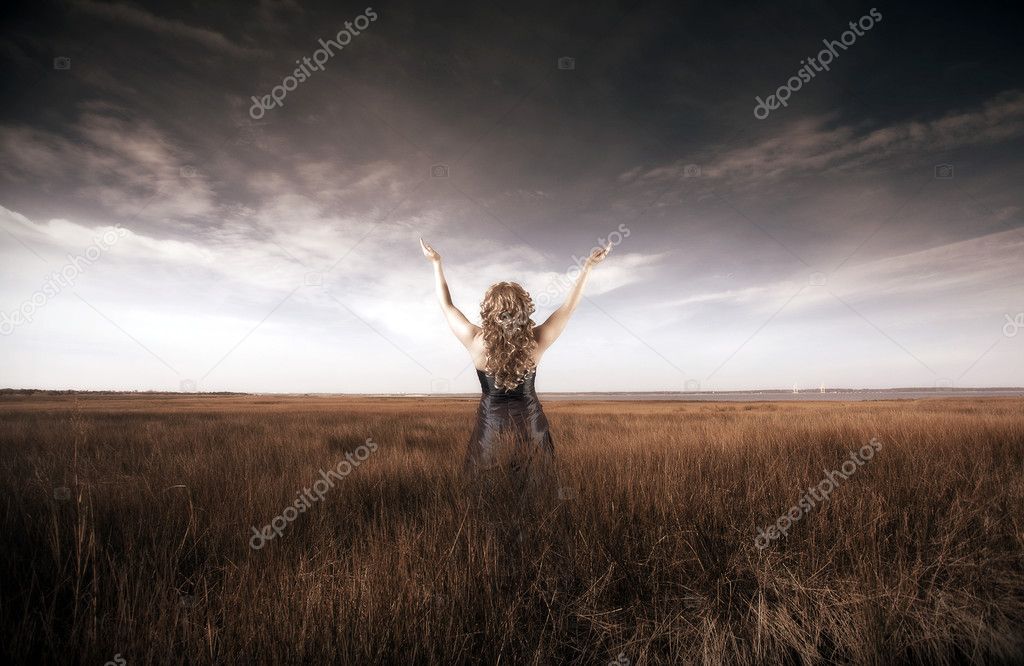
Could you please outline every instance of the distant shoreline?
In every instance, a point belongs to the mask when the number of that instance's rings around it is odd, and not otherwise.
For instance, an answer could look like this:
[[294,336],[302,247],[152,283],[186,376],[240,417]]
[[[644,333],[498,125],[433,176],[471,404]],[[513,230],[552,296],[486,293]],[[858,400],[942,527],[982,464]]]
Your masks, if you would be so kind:
[[860,401],[883,400],[909,400],[935,398],[1007,397],[1024,397],[1024,388],[935,389],[909,388],[905,389],[839,389],[822,391],[812,390],[795,392],[786,390],[674,392],[618,393],[560,393],[540,394],[544,398],[550,400],[622,400],[661,401],[667,400],[719,402],[794,401]]
[[[1004,397],[1024,397],[1024,387],[950,388],[909,387],[882,389],[834,389],[797,391],[782,389],[678,392],[658,391],[626,392],[540,392],[541,399],[549,401],[695,401],[716,402],[799,401],[841,401],[908,400],[936,398]],[[0,397],[29,396],[126,396],[182,398],[187,397],[236,397],[255,396],[272,397],[361,398],[476,399],[480,393],[320,393],[203,392],[193,393],[158,391],[91,391],[0,388]]]

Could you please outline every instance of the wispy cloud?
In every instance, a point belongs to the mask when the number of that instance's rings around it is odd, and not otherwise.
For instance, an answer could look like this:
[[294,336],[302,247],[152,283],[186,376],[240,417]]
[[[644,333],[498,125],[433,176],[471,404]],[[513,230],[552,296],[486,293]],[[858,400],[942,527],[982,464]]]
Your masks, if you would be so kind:
[[23,182],[46,182],[75,192],[80,196],[100,204],[116,215],[132,216],[146,209],[149,216],[183,218],[199,216],[211,212],[213,205],[213,194],[205,174],[191,164],[192,158],[150,124],[131,121],[104,114],[86,112],[71,132],[66,135],[25,126],[0,126],[0,149],[6,157],[0,171],[6,179]]
[[119,3],[96,2],[92,0],[77,0],[73,6],[85,13],[108,20],[114,21],[169,37],[192,42],[218,52],[238,57],[248,57],[260,55],[261,50],[238,45],[219,32],[208,28],[191,26],[179,20],[161,17],[143,9],[125,4]]
[[[989,100],[976,109],[950,113],[933,120],[912,120],[890,126],[871,128],[863,124],[834,126],[830,116],[805,117],[788,123],[770,137],[748,146],[729,146],[713,147],[707,151],[707,160],[700,164],[700,178],[723,179],[738,183],[777,180],[790,175],[857,168],[907,157],[938,147],[948,150],[966,146],[982,145],[1019,138],[1024,134],[1024,92],[1008,91]],[[693,175],[686,171],[688,163],[700,162],[699,156],[648,169],[635,168],[622,174],[621,179],[628,181],[634,179],[660,181],[683,180],[693,181]]]
[[1011,230],[941,245],[926,249],[896,254],[849,265],[837,273],[822,277],[822,284],[812,284],[805,272],[778,280],[716,291],[698,292],[658,304],[686,318],[698,316],[709,308],[727,308],[762,316],[775,311],[799,289],[805,287],[800,299],[787,308],[791,312],[835,303],[830,291],[854,302],[870,302],[875,310],[899,311],[903,320],[993,315],[1012,307],[1018,294],[1024,292],[1024,234]]

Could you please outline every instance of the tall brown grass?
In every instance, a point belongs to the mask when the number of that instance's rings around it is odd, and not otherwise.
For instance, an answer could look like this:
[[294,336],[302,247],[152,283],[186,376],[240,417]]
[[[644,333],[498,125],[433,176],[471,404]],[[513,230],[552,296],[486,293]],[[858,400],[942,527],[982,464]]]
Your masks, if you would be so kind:
[[[2,652],[16,662],[74,662],[181,663],[326,662],[349,663],[739,663],[1012,663],[1024,657],[1024,400],[996,399],[837,403],[548,403],[559,463],[553,484],[528,484],[502,466],[477,477],[463,475],[461,465],[473,415],[473,400],[38,395],[0,399],[0,433],[4,547],[0,549]],[[875,436],[884,448],[768,549],[755,548],[756,529],[771,524],[811,486]],[[259,551],[249,547],[253,526],[265,526],[319,476],[370,437],[380,448]]]

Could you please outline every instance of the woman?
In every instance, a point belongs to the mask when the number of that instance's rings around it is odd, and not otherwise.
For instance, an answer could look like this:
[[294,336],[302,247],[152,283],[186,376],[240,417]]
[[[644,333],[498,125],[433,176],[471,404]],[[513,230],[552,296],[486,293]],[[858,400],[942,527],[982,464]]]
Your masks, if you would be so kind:
[[434,266],[436,292],[443,312],[452,331],[469,352],[478,375],[482,392],[476,423],[469,445],[467,465],[493,465],[508,442],[519,463],[524,453],[528,458],[540,454],[547,460],[553,455],[553,446],[548,424],[535,390],[536,368],[542,356],[562,333],[579,302],[591,270],[607,256],[612,246],[595,249],[588,258],[566,301],[539,326],[529,317],[535,310],[530,295],[516,282],[499,282],[489,287],[481,304],[481,326],[474,325],[453,305],[442,267],[440,255],[420,238],[422,251]]

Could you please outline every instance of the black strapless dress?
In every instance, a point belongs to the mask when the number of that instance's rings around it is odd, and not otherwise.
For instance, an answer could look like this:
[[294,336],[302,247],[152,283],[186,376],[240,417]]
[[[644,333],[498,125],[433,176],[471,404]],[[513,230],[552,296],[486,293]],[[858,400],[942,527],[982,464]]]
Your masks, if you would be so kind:
[[[478,369],[477,373],[481,386],[482,394],[477,413],[476,425],[471,436],[466,462],[468,466],[490,466],[496,464],[504,446],[511,445],[511,453],[517,458],[538,456],[549,461],[553,456],[553,443],[547,419],[543,411],[535,389],[536,370],[532,371],[516,388],[506,391],[495,386],[494,378]],[[520,464],[512,463],[516,468]]]

